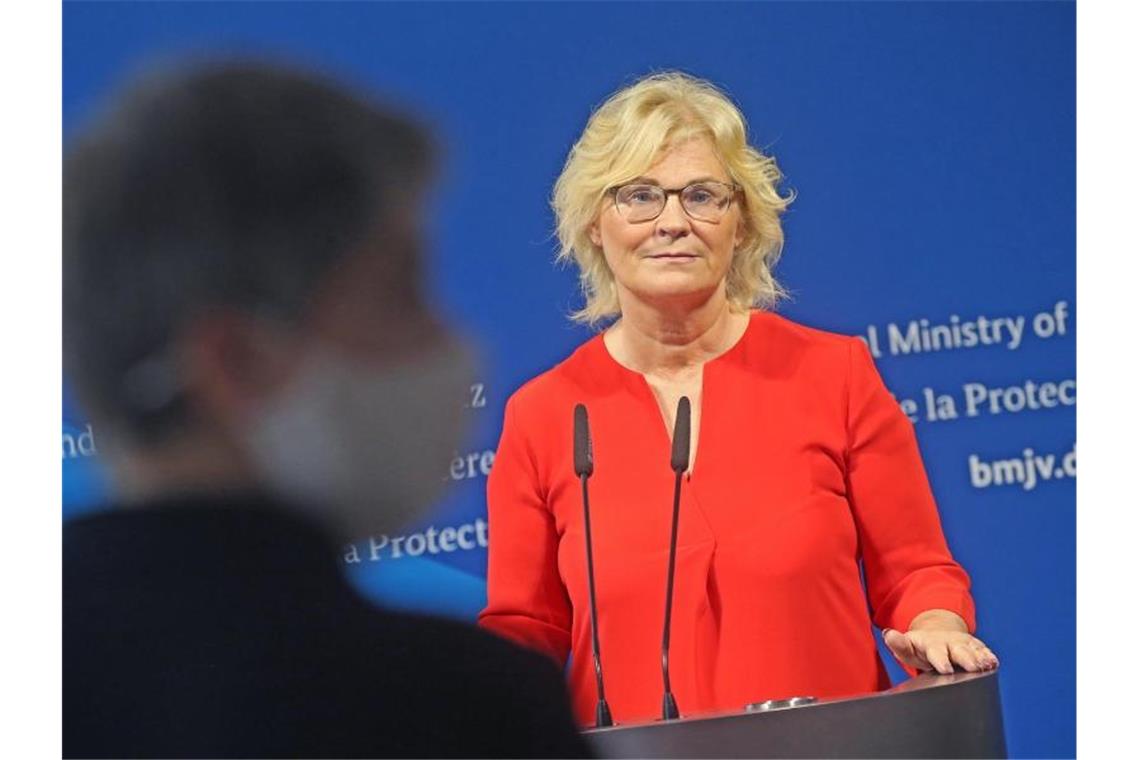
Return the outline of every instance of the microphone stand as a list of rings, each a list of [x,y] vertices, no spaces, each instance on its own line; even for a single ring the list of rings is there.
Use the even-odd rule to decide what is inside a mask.
[[[664,693],[663,697],[662,714],[663,721],[679,718],[679,712],[676,701],[671,689],[669,670],[669,652],[672,606],[679,514],[680,493],[683,473],[687,470],[690,450],[691,412],[689,398],[682,396],[678,404],[674,430],[671,466],[675,473],[672,521],[667,579],[665,614],[661,656]]]
[[[614,725],[611,714],[605,695],[600,656],[600,644],[597,623],[598,616],[596,602],[588,488],[588,479],[593,471],[592,445],[589,435],[587,411],[584,405],[578,403],[574,412],[574,464],[576,474],[581,478],[587,565],[588,587],[591,621],[593,665],[595,670],[598,699],[596,707],[596,727],[606,727]]]

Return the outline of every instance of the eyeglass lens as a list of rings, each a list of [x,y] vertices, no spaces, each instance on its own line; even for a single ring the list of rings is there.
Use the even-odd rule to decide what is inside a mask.
[[[676,193],[680,195],[682,207],[693,218],[708,221],[717,221],[722,217],[734,193],[732,186],[717,182],[694,183],[679,190],[667,190],[657,185],[635,184],[622,186],[617,189],[615,199],[619,212],[630,222],[648,221],[659,216],[664,209],[669,195]]]

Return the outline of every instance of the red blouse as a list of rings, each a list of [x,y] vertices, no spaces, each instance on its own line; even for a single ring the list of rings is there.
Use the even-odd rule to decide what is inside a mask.
[[[876,648],[872,625],[905,630],[918,613],[936,607],[957,612],[974,631],[974,608],[967,575],[949,554],[911,426],[877,373],[867,349],[860,340],[803,327],[774,314],[756,311],[739,343],[704,366],[698,456],[682,487],[670,653],[670,680],[682,715],[739,710],[747,703],[792,696],[836,697],[881,690],[890,684]],[[481,626],[546,653],[561,665],[569,658],[569,684],[578,721],[592,726],[596,699],[587,590],[581,486],[573,471],[573,407],[580,402],[588,406],[595,461],[590,494],[600,645],[607,699],[617,723],[660,717],[662,686],[660,655],[674,478],[670,465],[670,435],[645,377],[616,363],[598,335],[553,369],[524,384],[508,401],[500,444],[488,484],[489,531],[488,604],[478,619]]]

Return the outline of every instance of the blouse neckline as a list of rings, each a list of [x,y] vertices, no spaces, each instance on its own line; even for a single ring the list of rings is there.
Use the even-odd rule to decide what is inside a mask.
[[[706,442],[710,440],[706,432],[711,420],[709,396],[716,396],[718,392],[714,389],[710,394],[710,379],[715,374],[710,374],[710,369],[732,360],[742,352],[751,334],[756,330],[762,311],[754,309],[750,314],[746,328],[736,342],[719,355],[708,360],[701,366],[702,386],[700,427],[695,431],[696,453],[686,476],[687,480],[692,481],[700,463],[708,456]],[[604,341],[604,334],[600,334],[594,338],[599,344],[598,351],[604,360],[623,381],[626,386],[657,422],[654,433],[664,451],[672,450],[672,433],[658,403],[648,379],[645,375],[618,362],[609,351]]]
[[[752,309],[745,329],[737,340],[722,353],[704,362],[702,369],[714,364],[729,360],[742,351],[750,336],[758,329],[756,325],[764,311],[757,309]],[[638,379],[646,380],[645,374],[629,367],[618,361],[609,350],[604,340],[605,332],[599,334],[594,338],[598,343],[601,354],[609,364],[628,376],[634,376]]]

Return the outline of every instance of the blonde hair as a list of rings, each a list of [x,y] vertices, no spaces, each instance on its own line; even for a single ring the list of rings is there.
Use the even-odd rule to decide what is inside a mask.
[[[667,149],[695,137],[706,137],[734,182],[741,187],[741,210],[746,234],[734,253],[726,281],[727,296],[733,308],[770,307],[786,293],[771,274],[784,242],[779,218],[795,195],[780,196],[777,186],[783,177],[774,160],[748,144],[745,118],[727,95],[709,82],[676,71],[649,75],[609,97],[591,116],[584,131],[571,150],[553,191],[552,202],[560,245],[557,261],[576,263],[586,304],[570,318],[592,325],[620,313],[616,285],[601,248],[590,241],[590,228],[600,213],[609,189],[642,175]]]

